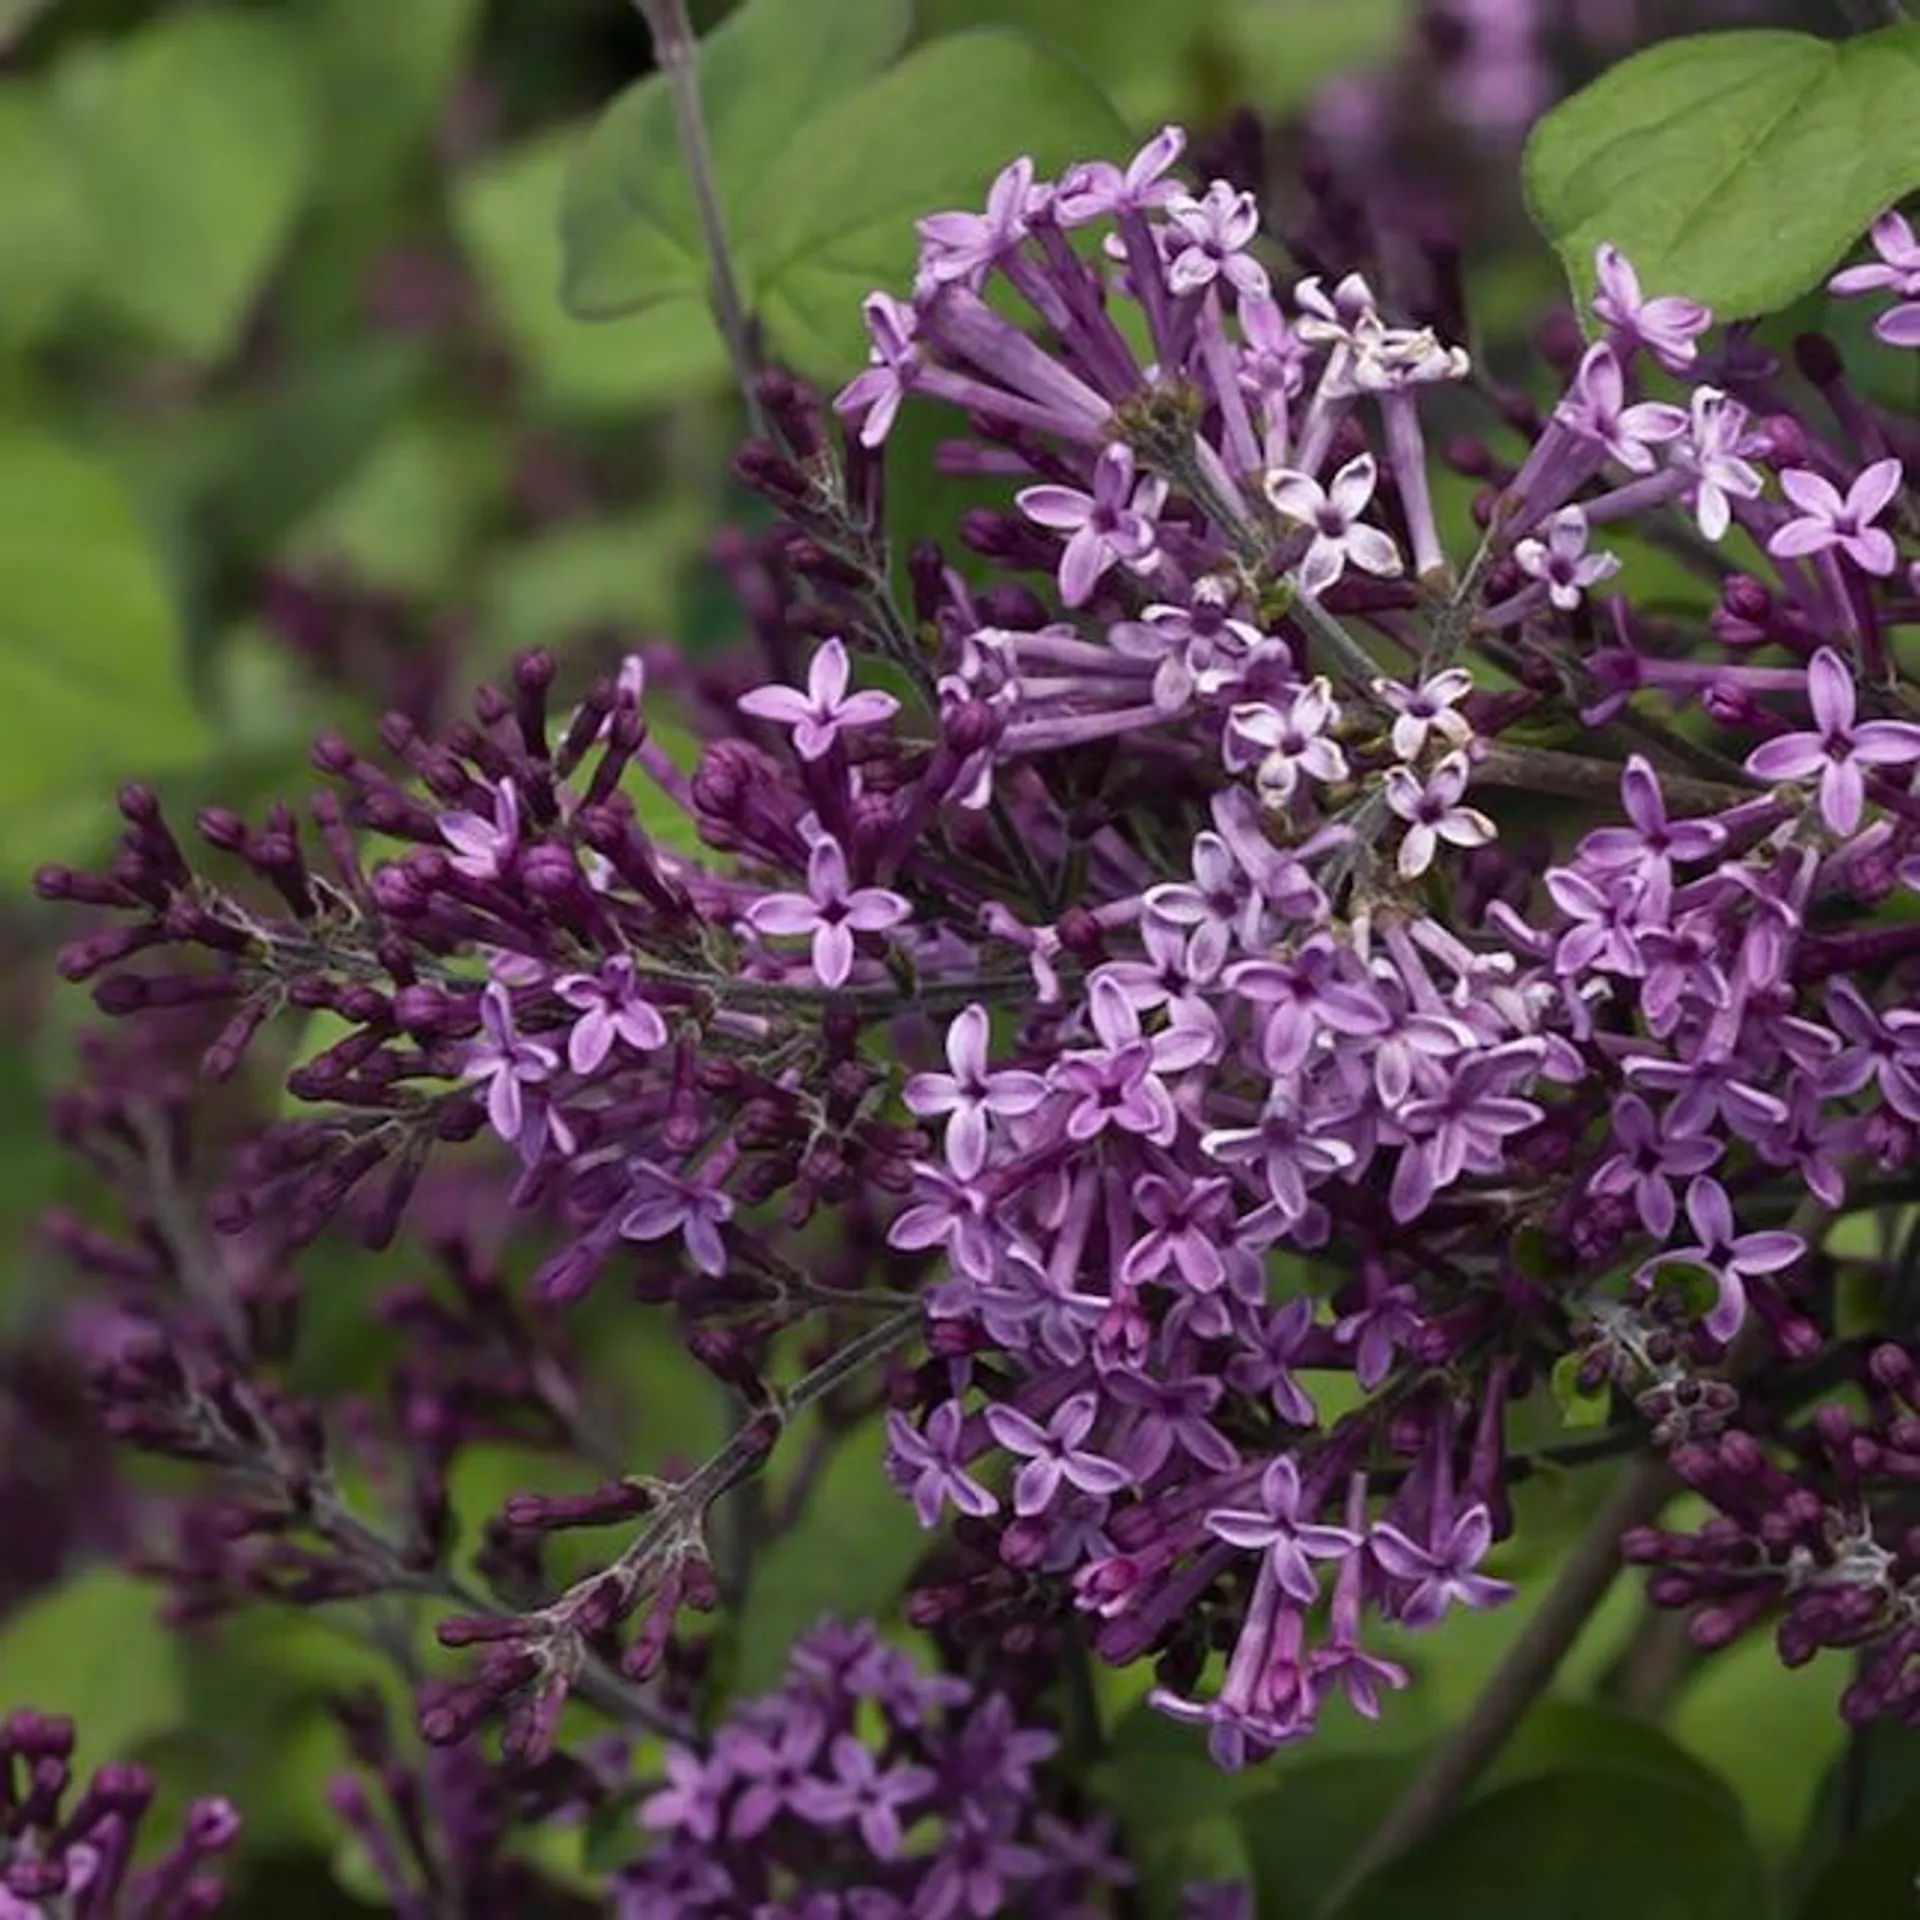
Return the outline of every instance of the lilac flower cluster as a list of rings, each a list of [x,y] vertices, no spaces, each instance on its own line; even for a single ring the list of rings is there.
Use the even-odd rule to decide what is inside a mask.
[[[106,1764],[76,1789],[72,1766],[76,1731],[68,1720],[20,1710],[0,1722],[0,1916],[7,1920],[193,1920],[219,1910],[222,1884],[204,1869],[213,1858],[233,1845],[240,1818],[223,1798],[198,1799],[186,1811],[184,1829],[172,1846],[136,1869],[133,1861],[142,1823],[154,1799],[157,1784],[143,1767],[124,1763]]]
[[[734,1705],[708,1749],[669,1748],[666,1783],[640,1804],[639,1820],[660,1836],[657,1845],[624,1874],[618,1897],[620,1920],[695,1920],[696,1916],[751,1915],[758,1920],[954,1920],[991,1914],[1094,1916],[1107,1911],[1102,1890],[1131,1882],[1131,1870],[1115,1851],[1108,1822],[1069,1821],[1057,1809],[1047,1764],[1060,1746],[1054,1734],[1021,1724],[1010,1699],[951,1676],[922,1676],[907,1656],[879,1641],[870,1625],[825,1623],[797,1643],[780,1689]]]
[[[270,1270],[339,1217],[384,1243],[442,1150],[489,1136],[539,1257],[533,1310],[569,1308],[614,1270],[675,1320],[741,1416],[724,1452],[680,1478],[509,1503],[509,1533],[633,1523],[616,1557],[563,1586],[529,1566],[439,1628],[478,1660],[426,1704],[428,1737],[456,1745],[499,1714],[517,1760],[547,1757],[572,1694],[658,1715],[683,1611],[715,1595],[709,1510],[760,1467],[792,1419],[922,1339],[889,1379],[889,1472],[929,1526],[957,1510],[960,1573],[916,1599],[921,1624],[990,1619],[1004,1654],[1075,1628],[1112,1664],[1157,1661],[1155,1701],[1235,1766],[1309,1734],[1333,1698],[1371,1716],[1406,1678],[1381,1639],[1508,1596],[1488,1559],[1512,1527],[1513,1409],[1545,1391],[1598,1412],[1611,1450],[1666,1449],[1733,1531],[1637,1543],[1705,1641],[1784,1606],[1783,1649],[1865,1648],[1877,1706],[1905,1713],[1920,1556],[1892,1499],[1909,1476],[1907,1376],[1840,1330],[1831,1222],[1911,1171],[1920,1106],[1915,923],[1890,908],[1920,887],[1920,726],[1899,640],[1920,617],[1905,479],[1915,435],[1852,390],[1829,342],[1802,340],[1793,369],[1601,249],[1591,343],[1548,337],[1551,396],[1504,388],[1353,274],[1275,287],[1247,193],[1184,180],[1171,128],[1125,165],[1005,169],[982,212],[931,215],[911,296],[870,297],[871,364],[839,395],[840,445],[810,393],[773,374],[739,471],[782,511],[780,531],[727,549],[760,658],[710,674],[639,656],[568,706],[542,653],[440,736],[390,718],[384,766],[329,737],[312,814],[198,822],[240,883],[197,873],[150,793],[129,790],[122,850],[105,874],[46,873],[42,893],[122,916],[64,955],[110,1014],[186,1009],[221,1020],[204,1071],[225,1078],[275,1013],[321,1009],[348,1030],[290,1080],[321,1112],[252,1139],[205,1220]],[[417,1480],[401,1544],[377,1552],[334,1506],[313,1419],[237,1384],[230,1336],[123,1355],[106,1382],[131,1438],[267,1477],[328,1552],[296,1563],[317,1598],[444,1583],[442,1481]],[[721,1832],[789,1816],[884,1865],[940,1772],[922,1745],[880,1754],[827,1713],[811,1747],[787,1705],[758,1731],[777,1793],[733,1750],[680,1754],[672,1816]],[[979,569],[933,547],[892,555],[882,508],[887,438],[905,406],[955,409],[941,469],[1005,487],[958,528]],[[1703,582],[1697,614],[1635,597],[1649,548]],[[1874,1424],[1840,1429],[1820,1393],[1872,1383]],[[1459,476],[1479,484],[1468,541],[1442,507]],[[264,1520],[259,1583],[292,1570]],[[701,736],[697,766],[670,751],[672,719]],[[1531,836],[1515,801],[1569,809]],[[1508,447],[1438,428],[1477,415]]]

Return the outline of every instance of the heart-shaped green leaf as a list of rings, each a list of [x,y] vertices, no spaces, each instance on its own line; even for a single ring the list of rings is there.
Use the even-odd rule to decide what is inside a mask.
[[[1543,118],[1528,143],[1523,174],[1532,217],[1557,247],[1578,293],[1591,291],[1595,247],[1610,241],[1632,262],[1648,294],[1684,293],[1729,319],[1769,312],[1794,300],[1830,271],[1877,214],[1920,185],[1920,25],[1899,25],[1836,43],[1797,33],[1750,30],[1677,39],[1625,60]]]

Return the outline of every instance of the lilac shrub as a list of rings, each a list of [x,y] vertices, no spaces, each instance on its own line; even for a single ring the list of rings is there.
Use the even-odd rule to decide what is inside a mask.
[[[172,1576],[206,1604],[431,1592],[468,1663],[421,1698],[425,1739],[463,1750],[497,1720],[512,1765],[552,1763],[570,1698],[675,1742],[639,1822],[668,1838],[620,1879],[622,1911],[802,1916],[1093,1910],[1124,1870],[1097,1824],[1034,1807],[1049,1665],[1082,1645],[1117,1669],[1153,1662],[1152,1702],[1235,1769],[1309,1737],[1333,1700],[1377,1718],[1409,1682],[1399,1638],[1511,1597],[1492,1559],[1541,1463],[1653,1450],[1713,1511],[1694,1533],[1638,1527],[1625,1545],[1706,1648],[1768,1621],[1789,1664],[1838,1648],[1858,1663],[1847,1715],[1917,1717],[1920,1551],[1897,1498],[1920,1470],[1920,1372],[1901,1316],[1843,1320],[1835,1220],[1907,1191],[1919,1114],[1919,729],[1901,636],[1920,616],[1905,471],[1915,434],[1855,391],[1823,337],[1779,357],[1601,248],[1588,340],[1548,334],[1545,404],[1388,307],[1360,274],[1277,281],[1250,194],[1186,178],[1172,128],[1127,162],[1002,172],[982,212],[929,216],[913,287],[867,300],[870,362],[833,404],[772,373],[739,468],[784,524],[729,551],[759,658],[697,671],[663,651],[562,700],[555,661],[534,653],[444,732],[389,718],[382,763],[329,736],[309,817],[203,815],[204,873],[143,789],[108,871],[43,873],[41,893],[114,916],[63,956],[108,1013],[212,1021],[203,1077],[223,1081],[275,1014],[323,1009],[346,1030],[291,1078],[321,1110],[243,1140],[200,1220],[146,1203],[127,1331],[96,1377],[121,1435],[225,1475]],[[927,1679],[856,1626],[802,1641],[784,1687],[711,1723],[690,1620],[733,1580],[709,1512],[761,1468],[792,1421],[884,1369],[888,1476],[939,1543],[908,1604],[953,1671]],[[616,1283],[663,1309],[741,1410],[726,1448],[684,1475],[509,1502],[483,1594],[447,1571],[447,1461],[476,1435],[582,1432],[567,1313]],[[248,1275],[269,1274],[336,1222],[384,1245],[464,1144],[504,1182],[536,1264],[521,1301],[471,1258],[395,1314],[417,1345],[389,1421],[348,1422],[275,1386]],[[944,408],[940,471],[997,487],[944,548],[889,550],[884,463],[900,418]],[[1908,234],[1891,217],[1835,289],[1907,297]],[[330,1463],[339,1448],[384,1454],[388,1525],[351,1511]],[[1525,1449],[1515,1412],[1550,1396],[1601,1430]],[[614,1525],[628,1544],[563,1578],[541,1554],[559,1536]],[[1700,583],[1699,616],[1641,592],[1650,553]],[[663,719],[698,730],[698,764],[675,757]]]

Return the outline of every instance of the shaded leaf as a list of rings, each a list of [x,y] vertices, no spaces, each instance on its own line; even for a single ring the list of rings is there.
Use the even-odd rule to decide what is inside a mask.
[[[102,1568],[84,1573],[36,1599],[0,1626],[0,1716],[21,1707],[71,1717],[77,1726],[76,1771],[82,1775],[106,1761],[128,1756],[139,1744],[178,1725],[185,1710],[185,1694],[176,1639],[156,1618],[157,1591],[115,1570]]]
[[[97,248],[96,297],[162,344],[199,361],[217,361],[232,347],[291,230],[314,173],[318,150],[300,37],[293,23],[255,13],[187,11],[161,15],[119,43],[83,45],[55,74],[55,103],[85,197]]]
[[[1687,294],[1730,318],[1767,312],[1789,303],[1831,270],[1874,217],[1920,184],[1920,26],[1901,25],[1835,43],[1796,33],[1748,30],[1675,39],[1625,60],[1540,120],[1527,145],[1523,176],[1532,216],[1560,252],[1577,290],[1591,289],[1595,247],[1610,240],[1632,261],[1647,292]]]
[[[907,1578],[927,1544],[910,1505],[888,1483],[882,1470],[884,1426],[872,1420],[839,1439],[831,1460],[810,1492],[800,1524],[771,1542],[756,1559],[739,1624],[737,1690],[748,1695],[764,1691],[778,1682],[794,1638],[812,1629],[824,1616],[885,1618],[894,1611]]]
[[[543,394],[556,406],[586,411],[616,411],[714,389],[726,374],[726,352],[698,294],[703,281],[689,281],[679,294],[613,325],[589,325],[561,304],[562,242],[554,230],[570,165],[584,145],[585,129],[575,127],[546,133],[502,152],[461,178],[455,197],[455,224],[495,308]]]
[[[0,82],[0,245],[0,348],[17,348],[42,339],[59,319],[83,275],[88,257],[85,204],[38,88],[16,79]]]
[[[1343,1920],[1402,1920],[1410,1912],[1434,1920],[1617,1920],[1760,1920],[1772,1910],[1772,1890],[1762,1861],[1737,1821],[1700,1794],[1674,1793],[1667,1782],[1584,1767],[1553,1773],[1493,1793],[1465,1809],[1429,1840],[1368,1880],[1342,1910]]]
[[[909,0],[748,0],[699,49],[699,82],[722,207],[736,248],[740,243],[737,216],[765,186],[777,194],[793,185],[789,142],[823,107],[857,87],[891,60],[905,39],[910,17]],[[690,186],[682,163],[671,95],[664,77],[654,74],[623,93],[597,122],[569,176],[562,220],[567,305],[583,317],[608,318],[676,297],[704,303],[705,252]],[[739,263],[752,278],[752,254],[743,249]]]
[[[1014,157],[1027,154],[1044,174],[1077,160],[1129,152],[1133,138],[1105,96],[1082,73],[1040,45],[1014,33],[987,30],[955,35],[920,48],[885,76],[807,124],[783,153],[778,177],[749,206],[739,225],[741,252],[751,261],[761,311],[778,346],[810,371],[845,372],[861,358],[859,305],[876,286],[905,290],[912,278],[918,218],[939,210],[979,207],[994,176]]]
[[[1902,1814],[1875,1827],[1839,1854],[1821,1873],[1795,1910],[1796,1920],[1866,1920],[1866,1916],[1895,1915],[1913,1911],[1920,1885],[1920,1819],[1911,1803]]]
[[[9,717],[11,736],[0,772],[0,873],[16,879],[65,846],[85,845],[111,815],[115,779],[153,774],[201,759],[210,740],[184,684],[181,634],[157,556],[109,468],[51,440],[0,437],[0,707]]]

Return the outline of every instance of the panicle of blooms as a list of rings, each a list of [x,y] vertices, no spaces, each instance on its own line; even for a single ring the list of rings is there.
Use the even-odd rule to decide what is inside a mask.
[[[1023,1915],[1107,1913],[1106,1891],[1133,1881],[1109,1822],[1068,1817],[1051,1763],[1060,1745],[1055,1733],[1022,1723],[1010,1698],[951,1675],[922,1675],[906,1655],[880,1641],[870,1624],[826,1621],[796,1643],[778,1688],[734,1704],[707,1747],[669,1746],[665,1776],[639,1804],[638,1819],[655,1843],[620,1879],[615,1907],[622,1920],[690,1920],[750,1913],[783,1920],[948,1920],[988,1912]]]
[[[790,1416],[917,1336],[928,1357],[889,1380],[888,1474],[929,1524],[954,1509],[957,1558],[919,1598],[918,1618],[1030,1657],[1072,1618],[1104,1660],[1156,1662],[1154,1700],[1235,1766],[1309,1735],[1334,1692],[1371,1714],[1404,1682],[1400,1636],[1506,1599],[1512,1410],[1536,1395],[1600,1402],[1623,1444],[1683,1448],[1799,1417],[1761,1389],[1829,1350],[1841,1268],[1825,1224],[1911,1162],[1920,1114],[1915,922],[1880,910],[1920,886],[1920,723],[1892,634],[1914,620],[1901,429],[1804,342],[1805,384],[1604,250],[1595,342],[1551,348],[1555,404],[1505,392],[1355,272],[1276,285],[1242,188],[1181,177],[1184,140],[1169,128],[1126,165],[1005,169],[984,211],[931,214],[913,287],[868,300],[871,364],[823,411],[784,375],[761,382],[768,432],[737,463],[784,527],[727,549],[758,657],[731,675],[648,657],[555,714],[556,663],[534,654],[440,737],[390,720],[386,768],[325,740],[315,859],[292,810],[198,823],[239,879],[198,876],[149,793],[128,792],[123,848],[106,874],[47,873],[43,893],[121,916],[64,956],[109,1013],[193,1008],[225,1018],[208,1066],[227,1072],[273,1012],[322,1008],[349,1029],[290,1082],[322,1111],[256,1141],[211,1219],[280,1253],[342,1212],[389,1234],[429,1159],[471,1140],[513,1168],[516,1209],[554,1235],[530,1289],[550,1309],[580,1300],[617,1257],[747,1410],[728,1450],[672,1487],[607,1490],[609,1511],[645,1523],[612,1562],[516,1610],[459,1614],[441,1636],[486,1652],[428,1717],[451,1742],[503,1709],[516,1756],[546,1753],[563,1700],[612,1658],[637,1687],[658,1678],[678,1611],[711,1595],[706,1508],[762,1462]],[[1003,488],[957,529],[986,574],[970,580],[937,545],[890,555],[881,482],[902,407],[950,417],[940,468]],[[828,1754],[824,1826],[885,1860],[915,1783],[860,1743]],[[1708,582],[1691,608],[1652,602],[1627,555],[1676,544]],[[686,1752],[672,1819],[721,1830],[722,1762]],[[1440,467],[1482,482],[1469,528],[1442,523]],[[1898,1502],[1864,1490],[1858,1523],[1897,1555]],[[823,1279],[795,1237],[823,1218],[848,1249]],[[776,1343],[805,1328],[808,1385],[777,1386]],[[1349,1373],[1356,1403],[1323,1417],[1307,1377]],[[1490,437],[1428,442],[1440,402]],[[1533,833],[1539,800],[1575,803],[1565,832]],[[1648,397],[1650,367],[1692,381],[1679,402]],[[667,715],[696,734],[698,765],[668,750]]]
[[[81,1782],[73,1774],[75,1726],[65,1719],[21,1709],[0,1722],[0,1911],[17,1920],[194,1920],[221,1908],[222,1882],[208,1868],[238,1837],[241,1817],[227,1800],[208,1796],[191,1802],[178,1836],[162,1851],[154,1852],[140,1830],[156,1795],[156,1781],[142,1765],[110,1762]]]

